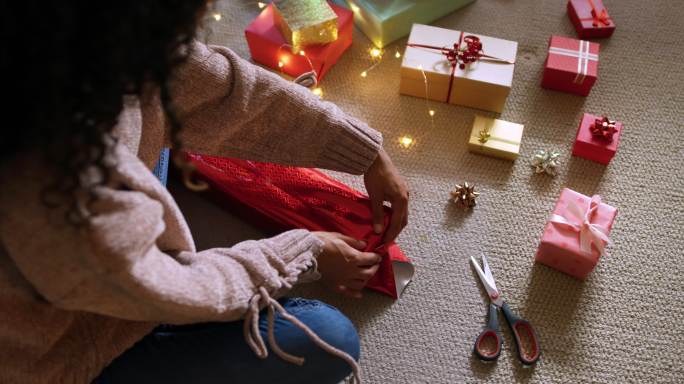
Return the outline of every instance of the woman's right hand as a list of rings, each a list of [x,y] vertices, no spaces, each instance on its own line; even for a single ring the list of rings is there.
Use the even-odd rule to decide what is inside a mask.
[[[377,271],[381,258],[379,254],[361,251],[366,247],[366,242],[333,232],[312,232],[324,243],[322,253],[317,257],[318,270],[321,274],[323,283],[336,291],[349,297],[358,298],[362,297],[361,291],[368,281]]]

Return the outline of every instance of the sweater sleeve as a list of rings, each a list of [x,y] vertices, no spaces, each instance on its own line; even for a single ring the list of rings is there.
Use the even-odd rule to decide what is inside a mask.
[[[188,61],[178,71],[171,88],[174,104],[183,127],[181,136],[183,145],[190,150],[207,154],[306,167],[316,167],[356,174],[363,174],[375,158],[382,143],[382,136],[363,122],[348,115],[332,103],[322,101],[305,88],[287,81],[244,60],[227,48],[195,43]]]
[[[63,216],[41,204],[34,193],[15,186],[13,192],[1,199],[0,239],[17,267],[42,298],[63,309],[86,311],[131,320],[176,323],[235,320],[243,317],[249,308],[251,298],[263,287],[272,296],[280,295],[315,271],[315,258],[321,250],[321,241],[307,230],[293,230],[269,239],[242,242],[230,248],[218,248],[195,252],[191,239],[184,239],[184,231],[169,218],[168,202],[155,198],[134,184],[125,189],[97,187],[97,199],[88,204],[92,215],[86,224],[76,226],[65,222]],[[21,190],[26,196],[16,195]],[[170,249],[160,249],[161,244]]]

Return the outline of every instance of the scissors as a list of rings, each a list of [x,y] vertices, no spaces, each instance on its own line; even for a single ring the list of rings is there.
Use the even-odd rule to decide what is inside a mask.
[[[525,365],[533,365],[540,358],[540,349],[538,337],[531,324],[513,313],[506,302],[502,300],[500,292],[497,288],[485,255],[482,255],[483,271],[478,261],[471,256],[471,262],[475,268],[479,277],[485,288],[491,301],[489,307],[489,319],[487,324],[476,340],[473,351],[478,358],[484,361],[493,361],[498,359],[501,351],[502,337],[499,331],[498,320],[498,309],[501,308],[515,341],[519,359]]]

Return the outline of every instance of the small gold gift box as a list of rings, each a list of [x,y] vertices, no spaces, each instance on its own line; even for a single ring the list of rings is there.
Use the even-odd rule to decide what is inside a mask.
[[[275,24],[280,30],[285,38],[292,47],[292,50],[295,54],[308,45],[332,43],[337,39],[338,35],[337,22],[337,16],[326,0],[281,0],[273,2],[274,10],[274,20]]]
[[[523,133],[524,125],[513,123],[502,120],[480,116],[476,116],[473,125],[468,144],[468,148],[472,152],[509,160],[514,160],[518,157]]]

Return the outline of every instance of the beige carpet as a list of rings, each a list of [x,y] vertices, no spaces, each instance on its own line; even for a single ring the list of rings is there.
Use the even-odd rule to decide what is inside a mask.
[[[362,301],[345,300],[312,285],[299,293],[321,298],[341,308],[358,326],[363,348],[362,366],[367,383],[408,383],[513,382],[566,383],[585,382],[618,383],[684,382],[683,346],[684,341],[683,238],[684,188],[683,184],[684,122],[684,11],[681,1],[605,0],[618,26],[614,36],[601,42],[599,80],[588,98],[544,90],[539,87],[549,35],[576,36],[565,12],[565,0],[479,0],[471,6],[438,21],[436,25],[519,41],[513,88],[501,118],[526,125],[520,157],[515,163],[469,154],[466,149],[467,134],[477,110],[435,103],[436,125],[430,127],[423,100],[397,94],[399,61],[393,58],[395,48],[403,51],[404,39],[389,47],[385,61],[364,80],[358,75],[367,65],[369,42],[357,29],[352,47],[323,81],[324,98],[367,121],[385,135],[386,148],[410,184],[412,194],[410,224],[399,241],[418,269],[415,279],[398,302],[369,292]],[[615,243],[589,278],[583,283],[532,261],[547,217],[561,189],[566,186],[585,194],[600,194],[619,210],[612,236]],[[542,341],[542,357],[535,369],[523,369],[516,359],[508,335],[498,364],[485,365],[471,357],[472,342],[485,322],[485,298],[467,258],[486,251],[499,286],[512,307],[535,325]],[[608,167],[569,156],[578,121],[583,112],[605,113],[625,123],[618,155]],[[190,219],[200,247],[220,245],[256,234],[209,205],[180,190],[179,199]],[[256,1],[236,0],[219,3],[224,19],[212,25],[212,42],[229,46],[245,57],[249,55],[242,30],[258,12]],[[538,148],[562,150],[562,167],[556,179],[534,174],[527,161]],[[451,187],[464,180],[475,183],[481,194],[477,208],[467,215],[447,202]],[[418,141],[409,151],[400,148],[397,140],[408,133]],[[361,188],[360,179],[343,176],[343,180]]]

